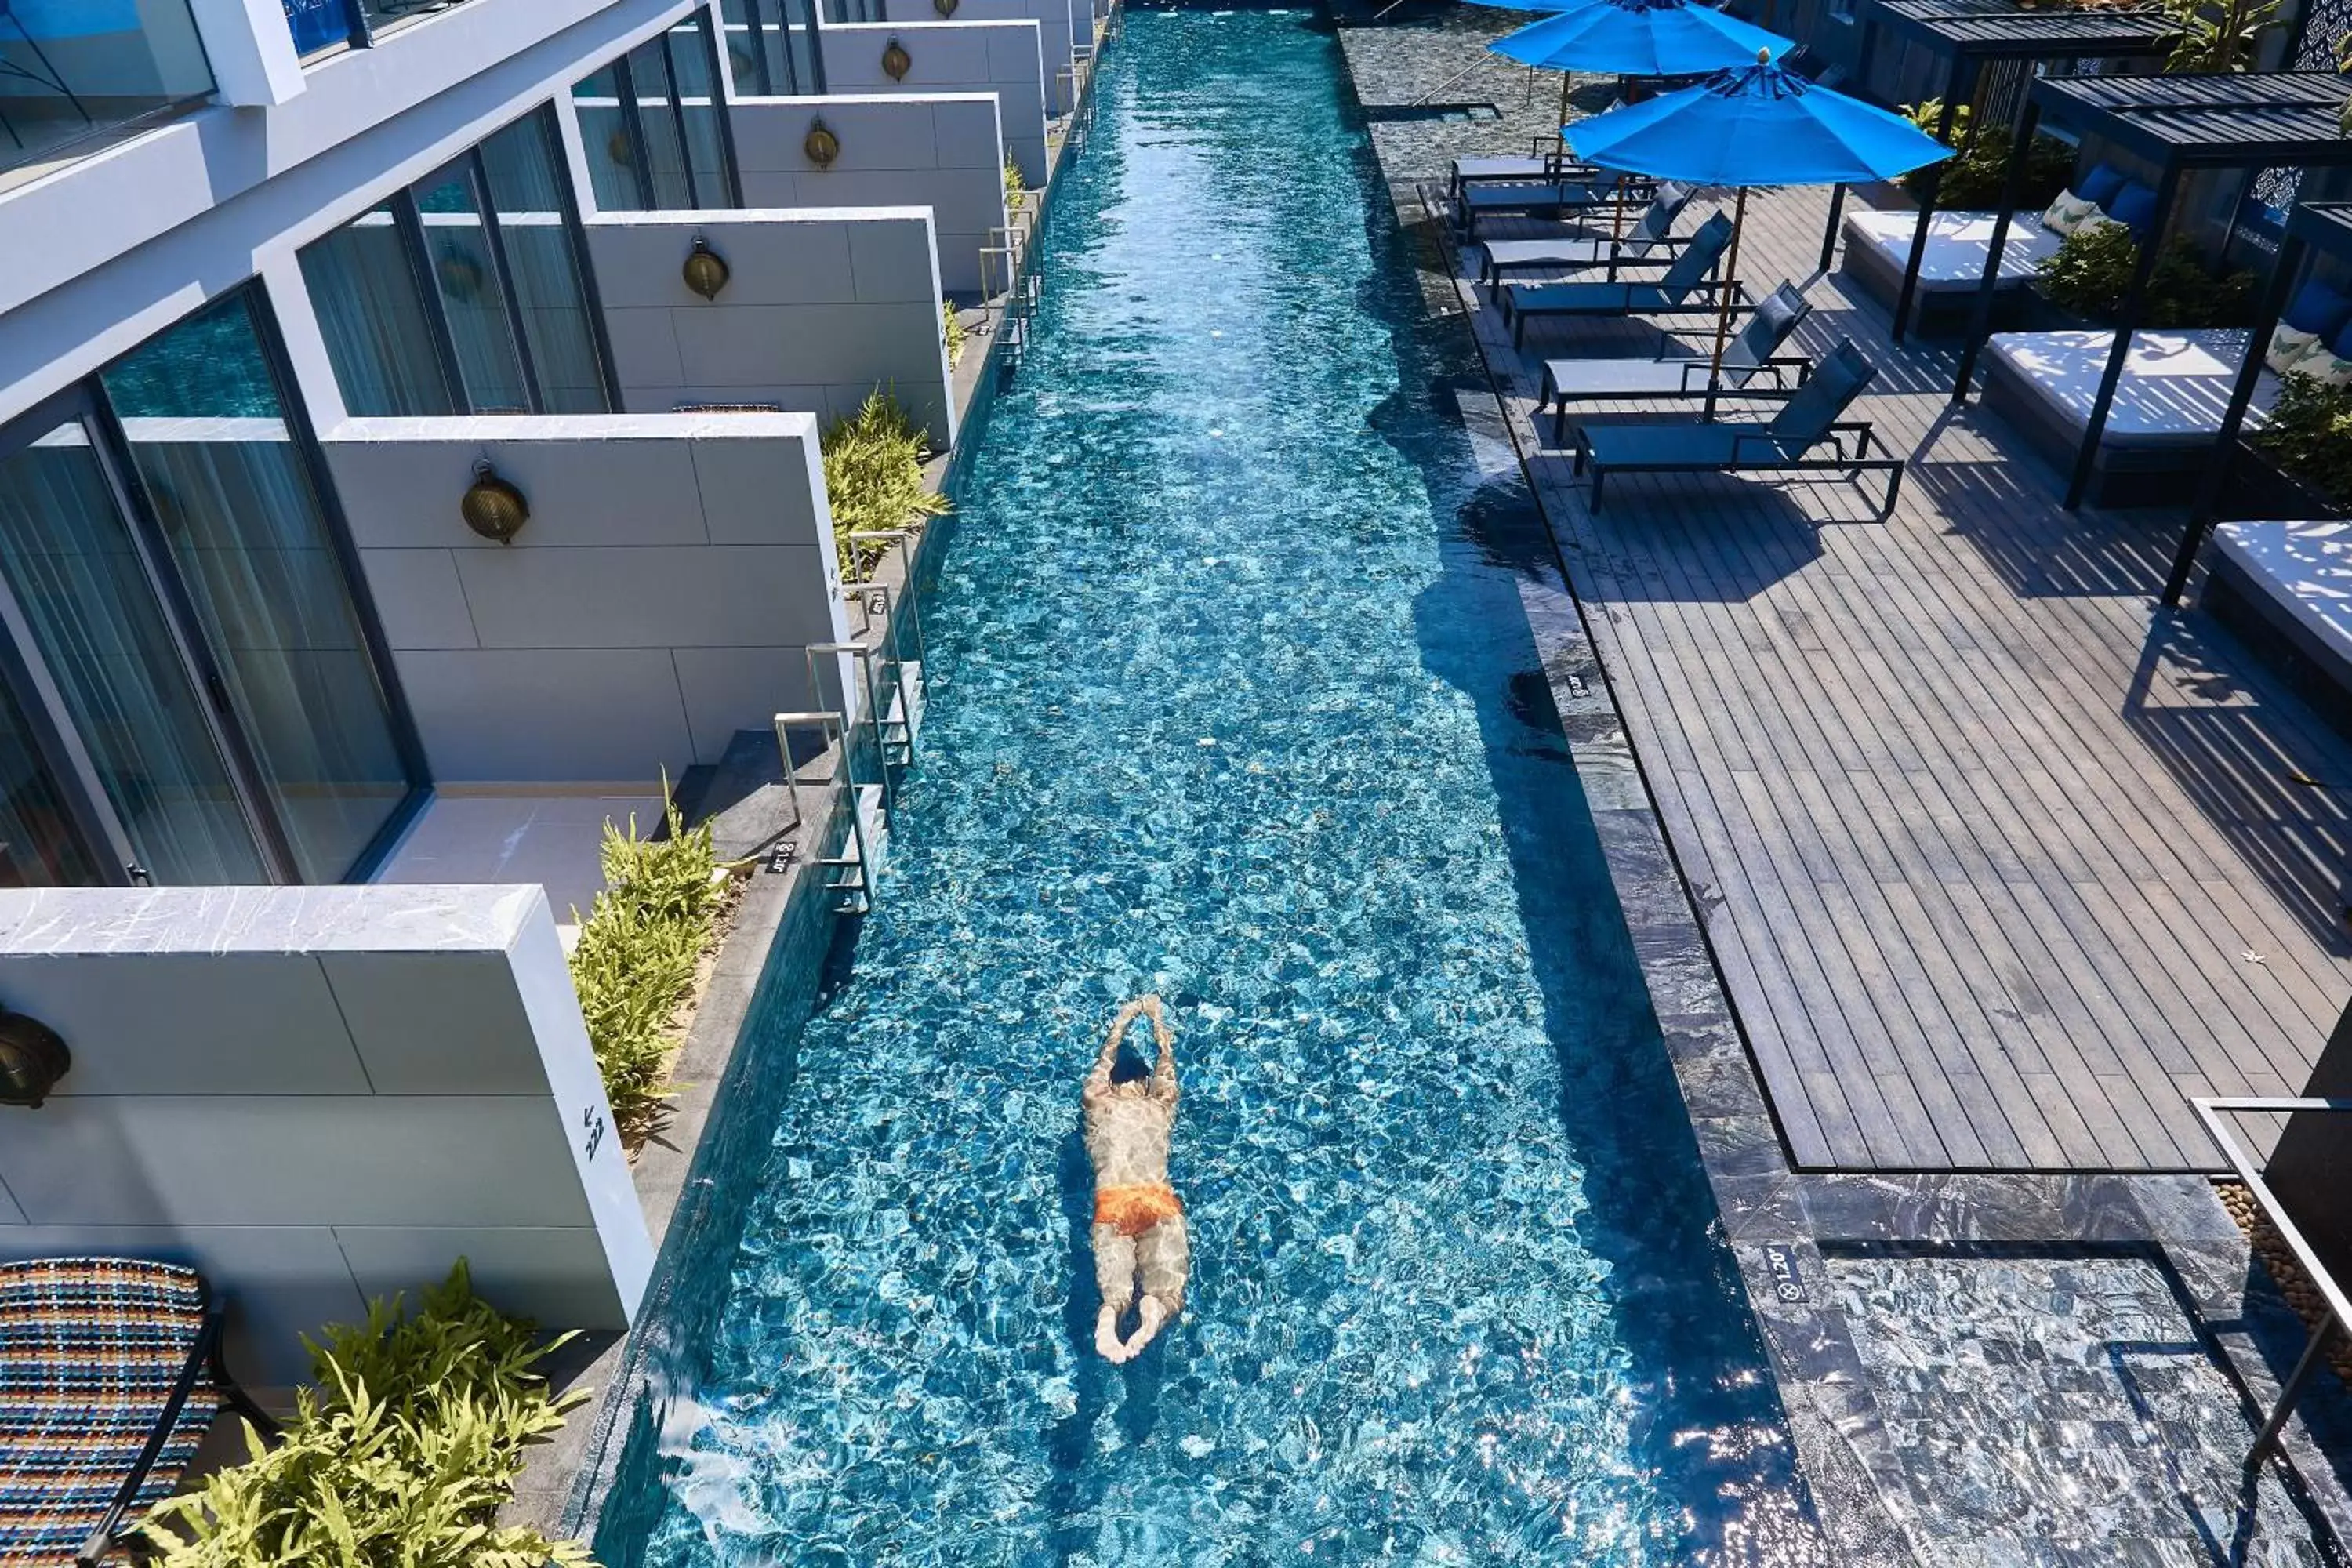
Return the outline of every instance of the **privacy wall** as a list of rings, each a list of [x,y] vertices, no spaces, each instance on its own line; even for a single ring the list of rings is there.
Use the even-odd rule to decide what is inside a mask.
[[[983,289],[982,251],[1007,221],[1002,174],[1004,153],[995,96],[982,92],[914,96],[872,95],[739,99],[730,112],[745,200],[752,208],[930,208],[941,284],[950,292],[971,296]],[[821,122],[838,150],[829,165],[819,166],[805,151],[812,132]],[[998,289],[1005,286],[1001,265],[993,279]]]
[[[1069,112],[1075,104],[1075,45],[1092,42],[1092,15],[1089,0],[958,0],[953,20],[959,23],[999,21],[1034,21],[1038,23],[1044,82],[1049,113],[1056,116]]]
[[[590,219],[585,228],[624,400],[634,411],[666,412],[683,405],[759,403],[831,417],[854,412],[876,385],[891,387],[944,451],[952,443],[955,426],[940,316],[941,288],[931,216],[925,208],[877,208],[604,215]],[[705,300],[685,286],[681,268],[698,237],[728,264],[729,281],[715,300]]]
[[[976,91],[996,94],[1005,150],[1017,164],[1029,189],[1043,188],[1046,175],[1046,78],[1040,26],[1033,20],[964,20],[961,6],[954,22],[866,24],[825,26],[824,53],[827,86],[835,91],[852,94],[929,94]],[[893,39],[907,52],[910,65],[903,79],[893,80],[883,62]]]
[[[631,1320],[651,1271],[651,1244],[611,1119],[545,895],[537,888],[310,887],[14,891],[0,893],[0,1003],[57,1029],[72,1053],[71,1069],[40,1109],[0,1107],[0,1258],[97,1252],[189,1261],[233,1299],[231,1364],[262,1384],[289,1384],[306,1371],[298,1334],[359,1317],[368,1299],[437,1281],[461,1256],[488,1299],[552,1326],[620,1330]]]
[[[323,446],[398,674],[437,782],[637,782],[719,758],[735,731],[767,728],[774,712],[810,705],[805,647],[845,637],[814,419],[805,413],[351,420],[327,433]],[[525,495],[530,518],[509,545],[477,536],[461,519],[460,501],[482,460]]]

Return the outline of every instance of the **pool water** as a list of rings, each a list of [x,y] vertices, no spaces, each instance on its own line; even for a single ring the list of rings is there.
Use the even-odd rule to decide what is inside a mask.
[[[1515,468],[1465,433],[1456,399],[1479,375],[1458,325],[1429,323],[1331,36],[1305,13],[1135,13],[1103,66],[1094,132],[1055,196],[1034,346],[974,432],[927,619],[932,706],[878,899],[814,1006],[755,1012],[773,1120],[746,1137],[740,1235],[684,1260],[663,1307],[677,1352],[641,1413],[596,1544],[610,1564],[1636,1563],[1797,1561],[1811,1535],[1784,1424],[1520,606],[1519,586],[1548,548]],[[1113,1010],[1145,989],[1169,999],[1184,1075],[1172,1175],[1190,1210],[1195,1258],[1187,1312],[1135,1365],[1098,1360],[1076,1090]]]

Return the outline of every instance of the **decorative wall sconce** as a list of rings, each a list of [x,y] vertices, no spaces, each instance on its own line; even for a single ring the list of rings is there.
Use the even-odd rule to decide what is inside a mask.
[[[803,154],[821,170],[827,169],[839,154],[840,145],[838,138],[820,117],[814,119],[803,142]]]
[[[692,291],[707,300],[713,300],[730,280],[730,269],[721,257],[710,249],[705,238],[698,234],[682,268],[683,280]]]
[[[70,1067],[70,1055],[62,1038],[52,1028],[31,1017],[0,1009],[0,1104],[37,1109]]]
[[[951,18],[958,8],[961,0],[933,0],[934,9],[942,19]]]
[[[530,516],[527,500],[516,487],[498,475],[490,462],[482,458],[475,463],[475,479],[461,498],[461,514],[467,527],[477,534],[502,544],[509,544]]]
[[[910,55],[897,37],[892,37],[887,45],[881,59],[883,68],[894,81],[903,81],[911,68],[912,62]]]

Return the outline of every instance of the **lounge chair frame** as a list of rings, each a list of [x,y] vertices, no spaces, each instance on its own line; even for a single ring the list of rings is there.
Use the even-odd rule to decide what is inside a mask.
[[[1553,406],[1555,445],[1566,441],[1569,407],[1571,403],[1621,401],[1633,396],[1644,400],[1706,398],[1714,365],[1712,355],[1673,355],[1661,352],[1649,363],[1681,366],[1683,385],[1672,392],[1647,390],[1636,395],[1610,392],[1588,392],[1562,387],[1555,376],[1555,366],[1565,362],[1547,360],[1544,364],[1538,406]],[[1724,375],[1738,374],[1752,379],[1769,373],[1774,380],[1771,386],[1717,384],[1712,392],[1716,400],[1759,400],[1788,397],[1807,383],[1814,363],[1802,355],[1771,356],[1752,366],[1727,367]]]
[[[1759,432],[1736,437],[1732,458],[1727,463],[1661,462],[1620,462],[1602,467],[1593,457],[1586,426],[1577,427],[1573,472],[1580,477],[1590,468],[1591,475],[1591,510],[1596,516],[1601,510],[1605,479],[1609,472],[1692,473],[1839,473],[1859,485],[1863,473],[1879,470],[1890,476],[1879,516],[1891,515],[1897,499],[1906,460],[1891,453],[1883,441],[1875,441],[1882,457],[1870,456],[1875,436],[1869,420],[1832,422],[1814,446],[1826,440],[1838,454],[1835,458],[1786,458],[1778,451],[1779,439]],[[1751,443],[1759,449],[1754,461],[1743,459],[1740,448]],[[1853,455],[1845,454],[1845,437],[1854,439]]]

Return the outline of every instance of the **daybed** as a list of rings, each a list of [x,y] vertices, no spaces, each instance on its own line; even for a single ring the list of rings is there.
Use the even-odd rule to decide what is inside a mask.
[[[2098,448],[2088,498],[2095,504],[2126,506],[2180,502],[2184,496],[2182,476],[2200,472],[2210,458],[2249,336],[2242,329],[2137,331]],[[2071,330],[1993,334],[1985,353],[1984,402],[2063,468],[2071,465],[2085,433],[2114,342],[2111,331]],[[2257,424],[2276,396],[2279,380],[2265,368],[2258,384],[2248,421]]]
[[[1968,329],[1996,216],[1988,212],[1935,212],[1916,286],[1910,329],[1926,336],[1956,334]],[[1891,313],[1895,307],[1917,224],[1915,212],[1862,210],[1848,214],[1843,222],[1843,255],[1840,273]],[[1996,282],[1995,325],[2012,320],[2043,259],[2057,253],[2062,237],[2045,227],[2039,214],[2021,213],[2011,219]]]
[[[2212,564],[2200,604],[2276,668],[2310,704],[2341,731],[2352,736],[2352,521],[2253,521],[2220,523],[2215,529]]]

